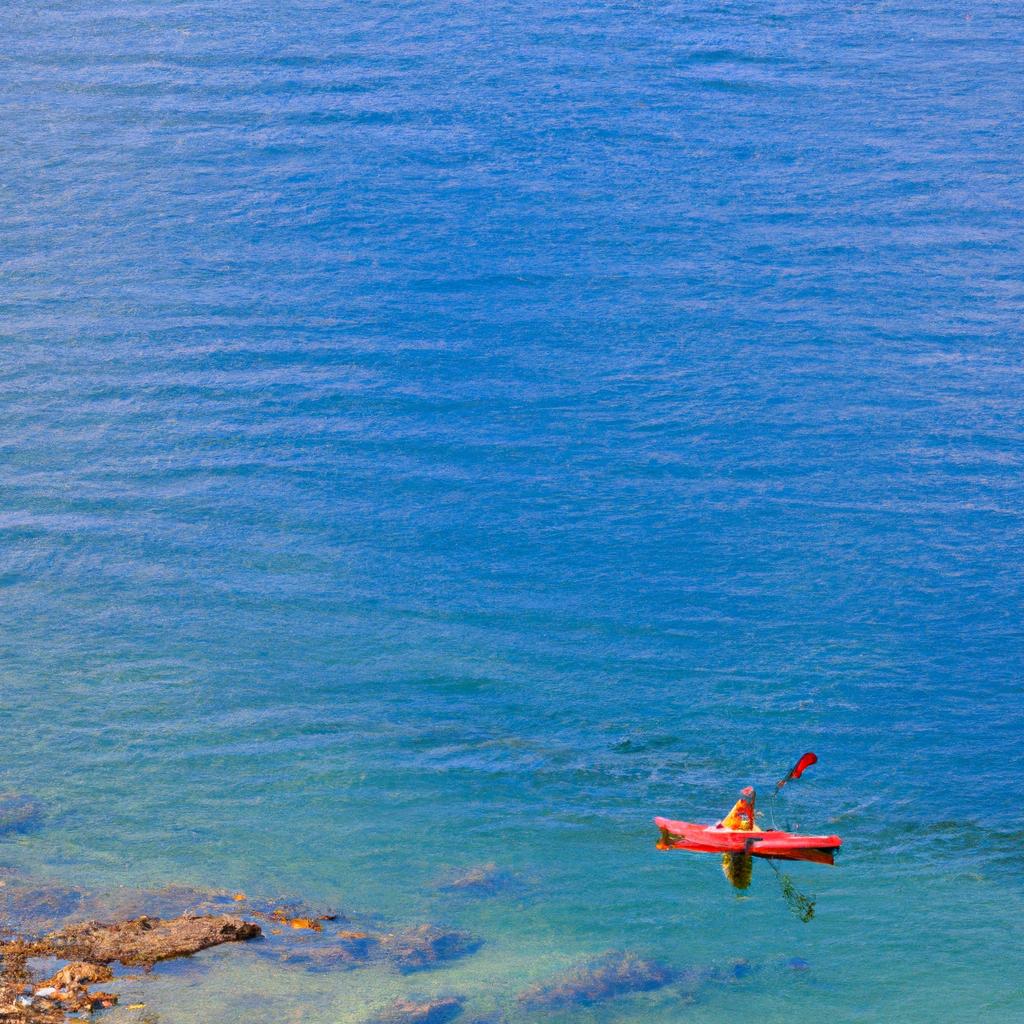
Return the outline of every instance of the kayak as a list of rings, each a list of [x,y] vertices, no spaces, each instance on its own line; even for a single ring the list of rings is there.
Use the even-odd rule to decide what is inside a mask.
[[[835,851],[841,847],[842,841],[837,835],[800,835],[779,830],[745,831],[724,828],[720,825],[708,825],[677,821],[657,817],[653,820],[661,832],[658,849],[684,849],[698,852],[744,854],[760,857],[833,863]]]

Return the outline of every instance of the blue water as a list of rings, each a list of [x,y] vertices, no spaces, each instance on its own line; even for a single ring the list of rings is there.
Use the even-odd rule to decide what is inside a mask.
[[[1022,1020],[1024,628],[1024,371],[1021,364],[1024,14],[1016,3],[894,2],[347,3],[13,2],[0,10],[0,334],[2,787],[44,807],[40,823],[0,838],[0,861],[32,876],[98,887],[179,882],[328,901],[400,924],[427,920],[462,926],[485,941],[474,957],[407,979],[381,969],[318,975],[216,950],[200,972],[138,984],[163,1024],[357,1023],[392,996],[454,992],[467,996],[465,1020],[537,1020],[515,1002],[522,988],[607,949],[634,951],[682,970],[752,965],[734,984],[705,984],[690,1002],[671,988],[564,1013],[574,1023],[829,1019],[851,1023]],[[653,814],[713,820],[749,781],[763,793],[806,748],[822,759],[779,803],[785,823],[844,835],[839,866],[798,865],[788,873],[818,903],[809,924],[795,917],[767,863],[739,898],[712,857],[654,851]],[[479,901],[437,891],[451,872],[491,862],[519,883]]]

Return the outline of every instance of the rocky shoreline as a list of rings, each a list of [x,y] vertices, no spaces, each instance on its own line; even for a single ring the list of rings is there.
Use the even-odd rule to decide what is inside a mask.
[[[90,991],[92,985],[114,981],[112,964],[149,969],[162,960],[185,957],[216,945],[250,940],[262,936],[261,927],[234,915],[202,916],[187,914],[172,920],[145,917],[106,924],[91,922],[69,926],[36,939],[15,938],[0,944],[3,969],[0,978],[0,1021],[20,1021],[29,1024],[59,1024],[70,1016],[114,1006],[119,998],[110,992]],[[39,958],[68,962],[47,979],[34,979],[29,963]]]
[[[161,961],[189,957],[202,950],[227,943],[252,943],[257,955],[307,970],[348,970],[380,963],[403,975],[432,969],[475,952],[482,943],[467,933],[426,923],[391,930],[365,927],[348,915],[311,907],[292,899],[250,899],[243,894],[200,890],[183,886],[95,894],[79,889],[7,875],[0,877],[0,912],[4,929],[0,934],[0,1023],[55,1024],[116,1005],[118,996],[91,988],[115,980],[114,967],[150,970]],[[461,1009],[461,999],[420,1002],[400,1001],[385,1012],[385,1019],[420,1024],[440,1024]],[[65,965],[54,972],[53,962]],[[48,972],[34,965],[47,964]]]

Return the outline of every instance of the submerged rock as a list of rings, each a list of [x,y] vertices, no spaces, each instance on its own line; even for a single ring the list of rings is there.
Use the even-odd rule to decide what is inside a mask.
[[[689,995],[694,995],[706,986],[726,985],[740,982],[760,972],[763,968],[763,964],[754,963],[745,959],[739,959],[712,966],[689,967],[677,972],[676,981],[681,991]]]
[[[336,910],[310,905],[298,899],[290,897],[280,897],[268,900],[242,898],[245,900],[245,909],[256,916],[279,922],[289,922],[295,920],[323,922],[344,922],[349,920],[347,915]]]
[[[379,1014],[370,1018],[367,1024],[447,1024],[461,1014],[464,1001],[463,997],[454,996],[419,1001],[401,998],[394,1001]]]
[[[152,967],[158,961],[191,955],[203,949],[229,942],[244,941],[261,936],[260,926],[229,915],[208,917],[186,915],[172,920],[144,917],[112,924],[89,923],[70,926],[33,943],[22,944],[28,955],[34,957],[52,956],[64,960],[76,960],[94,964],[109,964],[116,961],[128,966]],[[6,956],[6,947],[0,944],[0,955]]]
[[[39,825],[43,817],[43,806],[41,802],[30,796],[13,793],[2,793],[0,797],[0,834],[17,833],[24,832]]]
[[[453,876],[438,886],[439,891],[481,897],[492,896],[516,888],[518,884],[514,876],[500,869],[493,862],[471,868]]]
[[[380,948],[384,956],[402,972],[407,973],[429,969],[473,953],[480,947],[481,942],[465,932],[445,930],[428,923],[403,931],[383,936],[380,940]]]
[[[210,890],[184,885],[169,885],[155,888],[122,888],[91,895],[82,909],[87,910],[93,919],[124,919],[145,916],[164,919],[179,917],[186,914],[199,915],[213,915],[226,913],[229,909],[234,910],[237,905],[226,891]]]
[[[263,955],[282,963],[297,964],[314,971],[323,970],[351,969],[364,966],[378,959],[379,938],[362,932],[341,931],[333,935],[320,933],[293,936],[283,933],[278,936],[272,928],[267,943],[261,951]]]
[[[5,927],[14,929],[22,933],[39,933],[58,927],[73,918],[81,906],[84,896],[81,891],[54,884],[26,884],[18,882],[4,882],[0,887],[0,919]]]
[[[633,954],[609,953],[597,960],[530,987],[519,995],[519,1002],[526,1007],[537,1009],[556,1009],[574,1006],[587,1006],[632,993],[655,990],[671,983],[677,978],[676,972],[666,965],[654,961],[642,959]]]
[[[317,918],[287,916],[296,908],[290,905],[285,912],[279,906],[270,914],[255,912],[264,923],[266,941],[258,950],[258,955],[281,963],[298,965],[310,970],[352,969],[375,963],[390,964],[403,974],[434,968],[474,952],[482,943],[467,933],[425,924],[391,933],[373,932],[358,928],[347,918],[341,928],[333,915],[322,915]]]

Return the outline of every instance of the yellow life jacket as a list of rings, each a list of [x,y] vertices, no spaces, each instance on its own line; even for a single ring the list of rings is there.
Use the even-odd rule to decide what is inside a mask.
[[[729,829],[745,831],[762,831],[756,826],[754,808],[754,798],[741,797],[721,822],[722,827]]]

